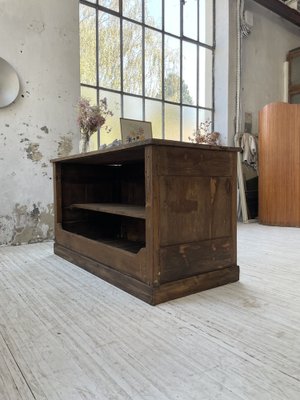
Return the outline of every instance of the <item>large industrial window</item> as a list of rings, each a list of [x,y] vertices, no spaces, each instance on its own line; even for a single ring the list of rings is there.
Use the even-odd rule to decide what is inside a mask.
[[[94,149],[103,144],[108,144],[121,137],[119,117],[151,121],[154,138],[161,138],[188,141],[201,122],[213,121],[213,70],[214,48],[214,0],[80,0],[80,49],[81,95],[90,99],[94,103],[105,97],[114,115],[107,120],[108,130],[102,128],[100,134],[93,134],[92,145]]]

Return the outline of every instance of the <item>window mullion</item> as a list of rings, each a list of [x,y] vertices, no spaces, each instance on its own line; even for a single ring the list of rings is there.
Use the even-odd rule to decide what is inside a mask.
[[[213,40],[212,59],[212,89],[211,87],[212,93],[212,105],[211,103],[212,111],[212,131],[214,131],[214,126],[215,120],[214,122],[215,112],[215,78],[214,74],[215,68],[215,51],[216,41],[215,43],[216,37],[216,2],[217,1],[213,0]]]
[[[183,108],[182,104],[183,102],[183,75],[182,71],[183,65],[183,27],[184,13],[183,6],[184,8],[184,3],[182,0],[180,3],[180,72],[179,70],[180,76],[180,139],[182,142],[183,133],[182,135],[183,129]]]
[[[162,50],[161,48],[162,54],[162,138],[165,138],[165,0],[162,0]]]
[[[122,0],[120,0],[120,79],[121,105],[121,116],[124,117],[124,97],[123,78],[123,15]]]
[[[96,92],[97,98],[97,105],[99,105],[100,96],[99,89],[99,56],[100,58],[99,49],[99,11],[96,7],[96,84],[97,88]],[[97,133],[97,138],[98,148],[100,148],[100,128],[98,128]],[[97,6],[98,4],[98,0],[97,1]]]
[[[191,107],[197,111],[193,126],[196,122],[196,128],[199,126],[202,110],[212,111],[212,129],[214,121],[214,107],[215,103],[214,94],[214,85],[215,85],[213,73],[215,64],[215,13],[216,1],[212,0],[213,13],[212,17],[213,43],[200,43],[201,23],[205,17],[210,18],[208,14],[200,15],[201,9],[201,5],[200,0],[197,0],[197,15],[194,20],[197,25],[197,37],[193,37],[184,36],[185,12],[190,12],[185,7],[185,0],[178,0],[180,3],[180,30],[178,34],[165,31],[168,18],[173,18],[172,13],[166,15],[167,0],[161,0],[162,23],[162,27],[152,26],[152,20],[146,21],[146,0],[141,0],[142,12],[142,20],[132,14],[123,17],[123,0],[118,0],[119,4],[119,11],[100,4],[100,0],[96,0],[94,4],[84,0],[80,0],[79,4],[84,4],[96,10],[96,32],[95,69],[96,76],[95,85],[91,85],[82,83],[81,86],[95,88],[97,96],[97,104],[99,104],[101,97],[101,90],[107,90],[110,92],[120,94],[120,114],[124,118],[125,104],[124,80],[125,74],[124,53],[124,49],[126,30],[124,25],[124,21],[135,23],[141,27],[142,42],[141,45],[141,58],[138,57],[142,65],[142,92],[138,96],[131,93],[126,93],[130,96],[137,97],[142,99],[142,112],[140,113],[144,120],[146,119],[146,104],[147,100],[156,100],[161,102],[161,113],[162,121],[161,125],[162,133],[162,137],[166,138],[166,105],[169,104],[179,105],[180,127],[180,140],[183,140],[184,128],[184,107]],[[113,15],[119,19],[119,24],[120,46],[119,44],[120,55],[119,59],[120,65],[120,84],[118,88],[112,89],[106,88],[106,84],[101,82],[100,77],[101,60],[105,57],[105,52],[101,54],[100,42],[103,34],[100,30],[106,27],[101,25],[100,11],[107,15]],[[161,35],[160,61],[161,65],[161,100],[147,96],[146,89],[146,70],[148,57],[145,51],[150,51],[147,46],[147,28],[160,33]],[[165,57],[169,54],[166,50],[166,40],[168,35],[179,41],[179,58],[176,69],[179,75],[180,87],[172,84],[171,90],[179,91],[179,103],[166,100],[166,64]],[[202,49],[207,49],[207,52],[212,54],[212,81],[211,88],[212,104],[206,107],[207,104],[199,104],[199,97],[200,91],[205,89],[200,87],[202,80],[202,76],[199,72],[201,65],[200,57]],[[194,83],[189,80],[188,66],[189,58],[189,47],[185,46],[190,43],[192,43],[197,46],[196,55],[197,55],[196,64],[192,67],[197,69]],[[184,104],[183,79],[185,77],[183,67],[187,67],[186,76],[187,84],[193,92],[196,88],[196,98],[194,104]],[[206,63],[203,72],[208,73]],[[187,58],[187,65],[183,59],[184,54]],[[100,146],[100,135],[98,131],[98,142]],[[170,49],[172,55],[172,46]],[[151,59],[151,53],[148,58]],[[178,107],[176,112],[178,116]]]
[[[145,0],[142,0],[142,84],[143,108],[143,117],[144,121],[146,119],[145,108]]]
[[[199,93],[200,89],[199,78],[199,69],[200,65],[199,58],[199,44],[197,46],[197,70],[196,74],[197,78],[196,86],[197,84],[196,95],[196,103],[197,107],[196,118],[196,125],[195,129],[198,129],[199,125]],[[201,0],[198,0],[197,3],[197,35],[198,43],[199,43],[200,37],[200,6],[199,1]]]

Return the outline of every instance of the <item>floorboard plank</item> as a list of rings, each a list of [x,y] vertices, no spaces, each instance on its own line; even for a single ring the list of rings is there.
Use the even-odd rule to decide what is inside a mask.
[[[133,399],[144,400],[216,400],[298,400],[300,396],[300,258],[300,229],[270,227],[249,223],[238,227],[238,260],[241,270],[241,278],[238,282],[152,307],[64,260],[54,255],[52,242],[24,246],[0,248],[0,398],[6,400],[128,400]]]

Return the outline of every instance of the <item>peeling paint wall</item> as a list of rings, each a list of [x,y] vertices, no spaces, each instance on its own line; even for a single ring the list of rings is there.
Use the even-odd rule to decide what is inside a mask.
[[[21,86],[19,96],[12,105],[0,110],[0,245],[30,243],[51,239],[53,235],[53,191],[51,158],[67,155],[76,152],[78,148],[79,133],[76,121],[76,106],[79,96],[79,45],[78,0],[45,0],[38,2],[34,0],[0,0],[0,56],[8,61],[18,73]]]

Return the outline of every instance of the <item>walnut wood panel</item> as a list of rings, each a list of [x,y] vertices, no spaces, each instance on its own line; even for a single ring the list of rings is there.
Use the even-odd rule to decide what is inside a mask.
[[[239,266],[232,266],[226,268],[201,274],[177,281],[170,282],[162,285],[154,290],[152,304],[156,304],[181,297],[185,295],[195,293],[238,281],[239,279]]]
[[[240,150],[236,147],[220,146],[214,146],[210,145],[189,143],[177,141],[161,139],[148,139],[143,141],[112,147],[103,150],[99,150],[82,154],[77,154],[50,160],[54,163],[59,162],[66,164],[70,163],[95,165],[102,164],[110,164],[135,162],[138,160],[144,160],[145,156],[144,152],[145,148],[152,145],[156,147],[166,146],[174,148],[189,148],[191,149],[197,147],[198,149],[211,150],[218,152],[237,152]]]
[[[233,244],[232,238],[228,237],[219,239],[209,240],[193,243],[189,243],[164,247],[160,251],[161,283],[169,282],[178,279],[180,279],[210,271],[221,269],[225,267],[233,266],[235,262],[232,258]]]
[[[102,212],[112,214],[128,216],[132,217],[137,218],[145,219],[145,207],[130,204],[100,203],[85,203],[81,204],[73,204],[69,207],[76,208],[89,210],[97,212]]]
[[[160,281],[160,271],[158,250],[160,245],[160,238],[161,216],[159,204],[159,192],[160,190],[158,172],[158,167],[160,162],[159,151],[154,146],[148,146],[145,151],[145,176],[146,198],[146,234],[147,264],[149,280],[153,286],[158,286]]]
[[[212,178],[204,177],[166,176],[160,178],[160,185],[159,189],[160,197],[160,213],[161,217],[160,226],[160,245],[163,246],[181,243],[193,242],[197,242],[215,237],[221,237],[231,235],[231,211],[232,187],[230,181],[227,177]]]
[[[152,139],[133,145],[121,146],[117,149],[101,151],[54,160],[54,164],[61,173],[57,173],[55,201],[60,223],[56,223],[55,246],[57,253],[142,299],[152,304],[238,280],[238,269],[236,262],[236,149]]]
[[[72,185],[80,187],[80,185],[85,185],[85,190],[81,189],[85,194],[87,198],[102,199],[108,198],[112,196],[115,198],[119,198],[121,202],[131,203],[135,204],[144,205],[145,203],[144,170],[144,163],[138,162],[129,165],[125,164],[116,166],[96,165],[66,164],[62,171],[62,180],[65,185],[69,185],[68,190],[72,189]]]
[[[61,245],[54,244],[54,253],[92,273],[127,292],[152,305],[154,305],[201,291],[238,281],[239,277],[239,266],[234,266],[215,271],[210,272],[173,282],[171,282],[155,287],[150,286],[103,264]]]
[[[224,178],[222,177],[216,178],[210,178],[210,220],[204,221],[210,226],[210,238],[218,238],[228,236],[234,236],[236,224],[236,206],[233,209],[232,203],[236,204],[236,187],[234,183],[234,179],[228,177]],[[229,166],[231,162],[230,157],[228,160]],[[233,164],[235,169],[236,171],[236,162]],[[234,153],[234,159],[236,160],[236,155]]]
[[[62,177],[63,181],[67,183],[82,184],[91,184],[103,182],[117,179],[119,172],[119,168],[115,167],[111,167],[104,165],[85,165],[72,163],[64,164],[62,171]]]
[[[114,269],[127,275],[130,275],[140,280],[144,279],[141,272],[146,261],[145,258],[145,249],[141,249],[137,255],[112,246],[107,245],[102,242],[99,242],[61,229],[57,229],[56,236],[56,242],[61,245],[103,264],[109,266],[113,265]]]
[[[261,223],[266,224],[284,226],[300,226],[300,130],[300,105],[294,105],[283,103],[274,103],[264,107],[260,113],[259,134],[259,156],[260,164],[259,187],[259,219]]]
[[[53,164],[53,175],[54,195],[54,223],[55,225],[62,222],[62,191],[61,170],[61,165],[59,164]]]
[[[119,288],[131,294],[148,303],[152,304],[153,300],[153,292],[152,287],[136,279],[110,267],[83,255],[83,254],[70,249],[55,243],[54,248],[54,252],[61,257],[77,265],[91,273],[101,278]]]
[[[228,152],[218,152],[213,150],[200,148],[199,149],[193,148],[173,148],[161,146],[157,151],[159,151],[160,161],[158,171],[158,175],[164,175],[197,176],[231,176],[231,165],[228,161]]]
[[[64,221],[77,219],[81,215],[69,206],[73,204],[96,203],[122,203],[140,206],[145,206],[144,163],[137,162],[129,165],[120,165],[111,167],[106,165],[66,164],[63,165],[62,174],[62,178],[63,183],[61,196],[63,217]]]
[[[118,146],[105,150],[99,150],[86,153],[82,154],[73,155],[61,158],[50,160],[53,162],[58,162],[62,161],[66,164],[73,163],[79,164],[94,165],[110,165],[108,164],[114,165],[120,163],[128,163],[135,162],[138,160],[144,160],[144,147],[139,144],[134,145],[122,146]],[[102,156],[99,159],[99,154]]]
[[[233,265],[237,265],[237,216],[236,212],[237,208],[237,153],[231,153],[230,157],[231,159],[231,165],[232,169],[231,174],[231,188],[232,192],[231,201],[231,216],[232,217],[228,216],[226,217],[231,219],[231,230],[230,235],[232,239],[232,255]],[[220,217],[224,219],[224,216]]]

